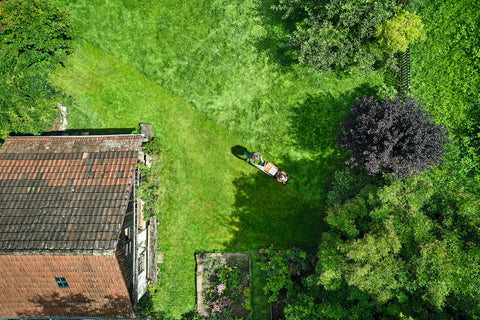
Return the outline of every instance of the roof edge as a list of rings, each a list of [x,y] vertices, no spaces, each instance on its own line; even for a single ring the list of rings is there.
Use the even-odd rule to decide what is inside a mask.
[[[115,256],[115,249],[108,249],[100,250],[96,249],[90,250],[58,250],[60,249],[52,250],[45,249],[39,250],[20,250],[0,250],[0,255],[10,255],[14,256],[33,255],[42,255],[47,256],[51,255],[60,256],[74,256],[78,255],[89,256]]]
[[[30,319],[44,319],[73,320],[105,320],[105,318],[99,317],[8,317],[8,319],[25,319],[23,320]],[[134,318],[107,318],[110,320],[132,320],[139,319],[136,317]]]
[[[5,139],[29,139],[48,138],[98,138],[119,137],[133,137],[131,136],[139,137],[143,137],[146,135],[144,134],[116,134],[112,135],[57,135],[48,135],[42,136],[44,135],[34,136],[10,136]]]

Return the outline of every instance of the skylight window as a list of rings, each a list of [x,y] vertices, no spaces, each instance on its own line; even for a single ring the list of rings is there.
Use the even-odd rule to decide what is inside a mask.
[[[55,279],[60,289],[61,288],[69,288],[69,286],[65,278],[61,277],[55,277]]]

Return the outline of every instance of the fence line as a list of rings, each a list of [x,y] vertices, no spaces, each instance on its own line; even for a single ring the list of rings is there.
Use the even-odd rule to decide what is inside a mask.
[[[409,93],[411,89],[410,76],[410,69],[411,65],[410,58],[410,46],[408,46],[407,50],[404,52],[399,53],[399,60],[400,68],[398,86],[398,92],[401,94],[405,94]]]

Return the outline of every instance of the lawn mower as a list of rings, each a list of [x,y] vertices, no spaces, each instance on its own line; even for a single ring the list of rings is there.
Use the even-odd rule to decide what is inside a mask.
[[[249,153],[249,152],[245,150],[244,153],[251,165],[257,168],[285,185],[287,181],[291,178],[285,173],[287,172],[282,171],[276,166],[270,162],[266,161],[259,152],[253,152]]]

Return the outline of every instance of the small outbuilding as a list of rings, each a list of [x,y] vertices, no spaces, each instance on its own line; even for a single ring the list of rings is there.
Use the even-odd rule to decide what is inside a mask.
[[[156,222],[154,217],[145,223],[135,196],[141,175],[137,169],[137,163],[146,157],[142,153],[143,134],[130,135],[98,136],[35,136],[7,138],[0,150],[0,318],[113,318],[130,319],[135,318],[135,305],[146,291],[148,282],[156,282],[157,271],[156,258]]]

